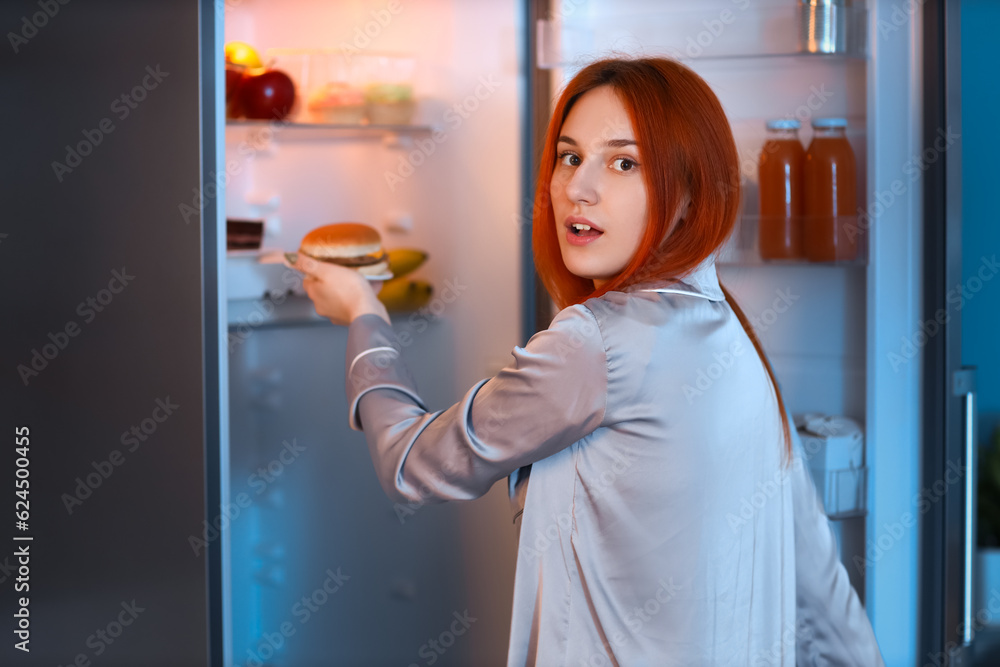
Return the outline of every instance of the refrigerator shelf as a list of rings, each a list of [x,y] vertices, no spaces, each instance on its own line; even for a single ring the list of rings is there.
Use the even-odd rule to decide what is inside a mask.
[[[295,288],[284,291],[268,291],[255,298],[228,299],[227,304],[227,323],[230,333],[240,338],[247,338],[249,332],[256,329],[280,326],[329,325],[330,321],[326,317],[318,315],[311,300]],[[412,310],[388,310],[389,315],[394,324],[411,326],[416,322],[423,322],[423,326],[443,320],[442,316],[426,308]]]
[[[790,260],[765,260],[756,255],[748,255],[741,257],[736,257],[720,260],[715,263],[719,266],[746,267],[771,267],[775,266],[796,267],[808,266],[825,267],[862,268],[867,267],[867,261],[860,259],[851,261],[831,262],[814,262],[802,259]]]
[[[642,3],[630,3],[638,9],[626,12],[616,5],[613,11],[568,11],[555,18],[538,20],[538,68],[543,69],[561,68],[578,69],[586,62],[602,55],[664,55],[689,63],[700,61],[741,61],[750,58],[805,58],[843,61],[867,59],[867,34],[868,12],[864,6],[836,8],[837,15],[809,16],[799,4],[751,8],[729,3],[721,4],[701,3],[697,6],[642,8]]]
[[[729,240],[720,251],[716,263],[721,266],[796,266],[839,267],[866,267],[868,263],[867,240],[865,231],[858,236],[857,259],[828,262],[814,262],[806,259],[780,260],[768,260],[761,258],[759,250],[758,227],[759,215],[743,214],[738,222],[736,228]]]
[[[381,140],[385,142],[392,143],[417,135],[429,134],[442,129],[435,125],[382,125],[301,123],[272,120],[226,120],[226,141],[233,142],[243,140],[256,144],[278,141],[352,140],[363,139]]]

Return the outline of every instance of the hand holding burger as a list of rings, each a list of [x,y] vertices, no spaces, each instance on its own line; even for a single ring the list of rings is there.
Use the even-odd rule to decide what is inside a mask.
[[[354,319],[364,314],[373,313],[390,322],[388,312],[376,296],[382,282],[369,280],[365,276],[385,275],[389,269],[378,232],[369,226],[356,223],[341,223],[320,227],[310,232],[303,240],[295,262],[285,264],[304,273],[303,288],[314,303],[317,314],[329,318],[334,324],[347,325]]]

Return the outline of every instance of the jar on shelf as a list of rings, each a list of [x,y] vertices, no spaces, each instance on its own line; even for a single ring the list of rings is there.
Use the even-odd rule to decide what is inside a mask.
[[[767,120],[767,136],[758,160],[759,202],[758,232],[760,255],[763,260],[796,259],[802,258],[801,225],[803,198],[803,185],[802,180],[804,151],[798,135],[799,121],[792,119]]]
[[[846,137],[847,120],[843,118],[817,118],[812,121],[813,137],[805,154],[803,174],[804,186],[804,213],[802,229],[803,252],[808,260],[818,262],[848,261],[856,259],[860,230],[857,223],[856,164],[854,153]]]

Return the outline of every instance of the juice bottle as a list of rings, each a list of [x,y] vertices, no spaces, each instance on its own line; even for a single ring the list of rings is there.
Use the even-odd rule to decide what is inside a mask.
[[[760,216],[758,225],[760,254],[763,260],[802,258],[801,231],[801,221],[803,197],[802,174],[804,151],[798,136],[800,122],[791,118],[767,121],[768,134],[759,158],[759,172]]]
[[[860,233],[857,223],[856,172],[855,156],[845,134],[846,120],[842,118],[819,118],[812,121],[814,134],[805,156],[804,167],[804,213],[802,233],[803,250],[807,260],[821,262],[852,260],[857,256],[857,238]]]

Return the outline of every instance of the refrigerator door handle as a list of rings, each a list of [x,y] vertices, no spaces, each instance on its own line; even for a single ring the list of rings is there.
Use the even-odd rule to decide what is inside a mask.
[[[976,544],[976,482],[978,463],[976,440],[976,427],[977,415],[976,402],[975,367],[964,367],[954,375],[954,394],[963,396],[964,404],[964,423],[963,427],[966,468],[965,489],[965,529],[964,552],[964,571],[963,646],[970,646],[973,638],[974,560]]]

